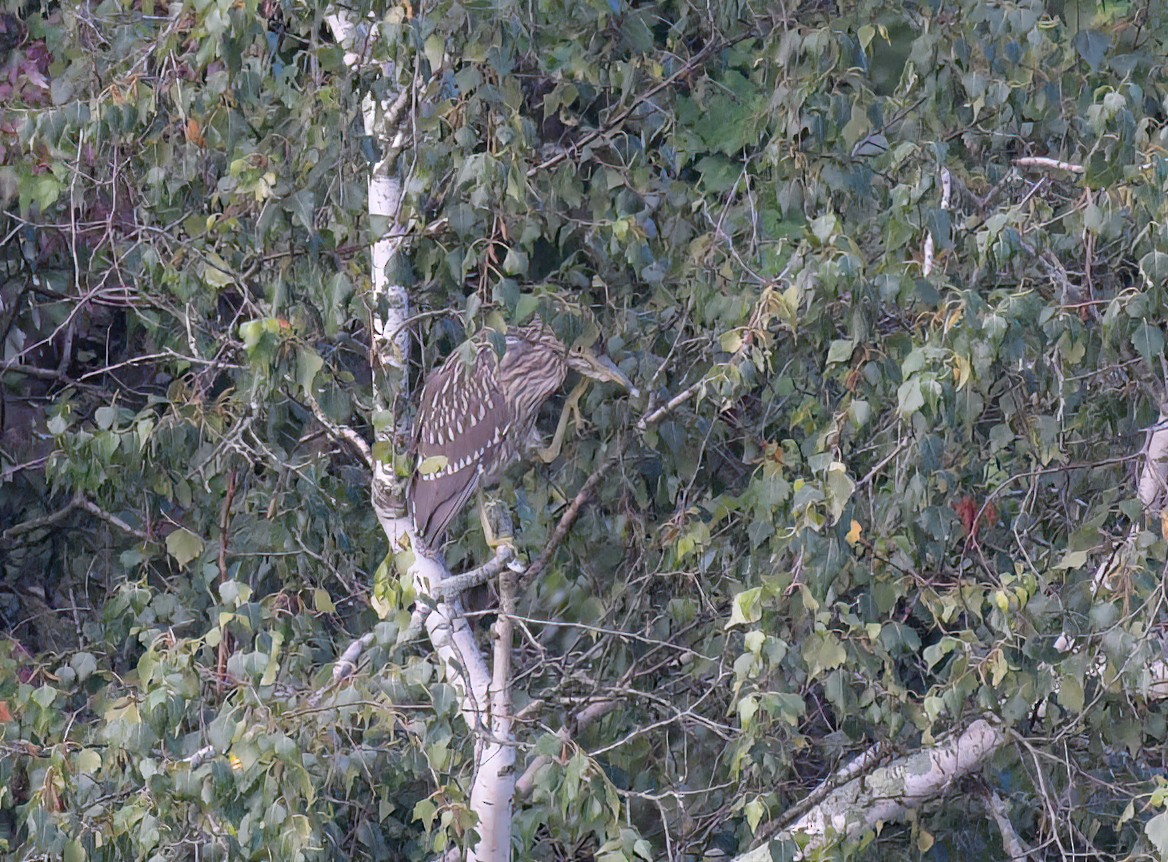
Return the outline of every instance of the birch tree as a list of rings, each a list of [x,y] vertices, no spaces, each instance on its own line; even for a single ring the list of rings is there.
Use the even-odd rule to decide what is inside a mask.
[[[1163,772],[1164,360],[1164,13],[1154,4],[815,3],[333,4],[214,0],[8,4],[0,14],[0,340],[0,845],[6,858],[595,859],[793,858],[798,855],[1152,858],[1168,851]],[[535,315],[605,350],[638,384],[637,399],[594,386],[582,397],[557,461],[514,467],[493,492],[514,523],[513,552],[489,548],[473,511],[455,521],[441,559],[416,554],[402,504],[414,397],[429,368]],[[485,579],[500,597],[487,612],[467,612],[460,589]],[[554,429],[567,394],[552,399],[538,425]]]

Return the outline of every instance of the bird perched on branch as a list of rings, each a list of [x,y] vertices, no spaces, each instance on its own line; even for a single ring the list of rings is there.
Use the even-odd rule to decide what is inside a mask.
[[[524,326],[507,330],[502,357],[485,338],[472,345],[473,357],[469,364],[454,354],[428,376],[423,387],[420,408],[414,423],[415,470],[407,490],[408,507],[418,536],[428,549],[435,549],[452,520],[476,491],[497,481],[503,472],[533,443],[535,422],[542,404],[562,386],[569,369],[591,379],[616,383],[635,393],[629,379],[609,360],[584,347],[567,348],[541,320]],[[583,381],[569,397],[551,445],[535,453],[546,462],[558,456],[569,412],[578,412],[577,403],[585,385]]]

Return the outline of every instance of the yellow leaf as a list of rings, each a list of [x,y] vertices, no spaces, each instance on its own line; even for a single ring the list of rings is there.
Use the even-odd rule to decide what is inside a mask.
[[[850,523],[850,528],[845,537],[846,541],[853,546],[859,541],[862,533],[862,526],[857,520],[852,519]]]
[[[1162,510],[1160,515],[1161,536],[1168,540],[1168,510]]]
[[[936,838],[930,833],[922,828],[919,832],[917,839],[918,850],[922,853],[927,853],[934,843]]]
[[[991,684],[995,687],[999,686],[1009,671],[1009,666],[1001,650],[995,650],[988,658],[991,665]]]
[[[447,464],[449,459],[445,456],[441,455],[435,455],[425,458],[419,465],[417,469],[419,474],[424,476],[437,473],[443,469]]]
[[[744,809],[752,834],[756,833],[760,822],[766,810],[760,799],[756,797],[751,802],[747,803]]]
[[[955,385],[958,390],[964,388],[971,376],[971,364],[966,358],[956,353],[953,357],[954,368],[952,372]]]

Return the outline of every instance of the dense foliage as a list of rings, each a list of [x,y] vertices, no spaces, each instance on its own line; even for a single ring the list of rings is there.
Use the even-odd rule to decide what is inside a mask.
[[[474,333],[542,315],[567,337],[595,338],[642,389],[636,398],[594,385],[558,462],[513,469],[499,494],[514,508],[520,552],[537,557],[566,505],[597,468],[604,478],[548,567],[521,595],[516,682],[521,758],[553,754],[515,813],[519,859],[686,859],[745,850],[852,755],[878,743],[903,753],[988,712],[1013,732],[1013,743],[957,797],[868,837],[861,858],[999,856],[1002,840],[983,800],[996,791],[1035,859],[1076,851],[1106,859],[1168,852],[1166,713],[1150,669],[1161,652],[1167,531],[1145,519],[1132,482],[1134,458],[1163,398],[1168,224],[1168,21],[1159,3],[938,0],[691,4],[688,0],[373,5],[370,50],[400,84],[418,80],[401,161],[410,188],[408,282],[417,314],[414,378]],[[0,434],[0,851],[14,859],[422,859],[466,838],[470,734],[425,640],[398,644],[413,593],[388,577],[365,466],[313,413],[373,438],[367,263],[366,171],[380,154],[359,128],[361,98],[386,91],[386,78],[351,74],[314,1],[152,0],[8,4],[0,19]],[[343,646],[374,627],[379,637],[355,678],[310,704]],[[464,569],[487,554],[474,513],[457,526],[447,560]],[[1133,524],[1140,539],[1110,563],[1108,589],[1093,590],[1093,573]],[[617,706],[566,739],[554,733],[600,699]]]

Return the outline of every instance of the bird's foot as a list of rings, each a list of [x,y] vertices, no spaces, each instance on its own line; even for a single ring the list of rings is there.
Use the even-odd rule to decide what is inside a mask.
[[[580,410],[579,405],[580,400],[588,386],[588,379],[583,379],[577,384],[569,395],[563,409],[552,440],[548,446],[536,451],[536,457],[545,463],[550,463],[559,457],[561,450],[569,419],[573,419],[578,431],[586,428],[586,422]]]

